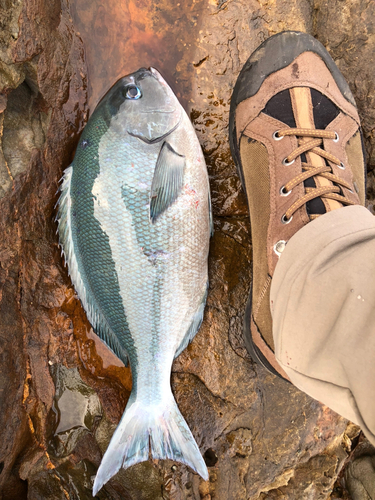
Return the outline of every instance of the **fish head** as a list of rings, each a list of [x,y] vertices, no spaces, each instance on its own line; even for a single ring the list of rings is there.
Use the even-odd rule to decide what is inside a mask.
[[[182,108],[173,92],[158,71],[153,68],[142,68],[137,71],[120,79],[107,93],[100,102],[95,111],[95,115],[102,114],[109,128],[114,132],[122,136],[128,134],[150,144],[160,141],[179,126],[182,115]]]

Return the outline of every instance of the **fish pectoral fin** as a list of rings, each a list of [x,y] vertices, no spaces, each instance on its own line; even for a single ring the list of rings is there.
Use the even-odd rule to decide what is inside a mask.
[[[159,216],[176,200],[182,188],[185,163],[185,156],[178,154],[168,142],[164,142],[159,154],[156,165],[151,188],[150,205],[150,219],[153,224]]]

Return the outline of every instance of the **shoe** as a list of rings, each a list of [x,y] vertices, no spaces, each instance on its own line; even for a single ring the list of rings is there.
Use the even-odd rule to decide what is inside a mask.
[[[248,200],[253,250],[253,281],[245,316],[245,343],[253,359],[273,373],[289,379],[275,359],[270,304],[270,288],[275,266],[289,239],[306,224],[325,213],[341,207],[365,202],[365,158],[359,118],[355,102],[347,83],[325,48],[312,36],[299,32],[283,32],[268,39],[251,55],[240,73],[232,95],[229,126],[231,150]]]

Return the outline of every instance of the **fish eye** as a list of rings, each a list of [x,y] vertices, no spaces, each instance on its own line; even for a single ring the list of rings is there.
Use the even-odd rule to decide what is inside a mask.
[[[124,88],[123,92],[125,96],[125,98],[134,100],[138,99],[143,96],[142,95],[141,90],[135,85],[128,85],[128,86]]]

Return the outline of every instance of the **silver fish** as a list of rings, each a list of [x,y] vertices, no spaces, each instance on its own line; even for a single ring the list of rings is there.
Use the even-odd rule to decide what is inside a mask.
[[[197,332],[202,321],[208,286],[207,261],[212,224],[209,185],[204,158],[197,137],[188,117],[169,86],[156,69],[142,69],[119,80],[102,99],[84,129],[72,165],[65,170],[62,182],[57,215],[59,238],[72,281],[94,330],[112,351],[126,364],[130,362],[133,386],[125,411],[107,449],[97,473],[93,490],[94,496],[118,470],[149,459],[149,451],[154,459],[171,459],[188,465],[207,481],[208,472],[197,445],[175,402],[170,385],[171,363],[185,348]]]

